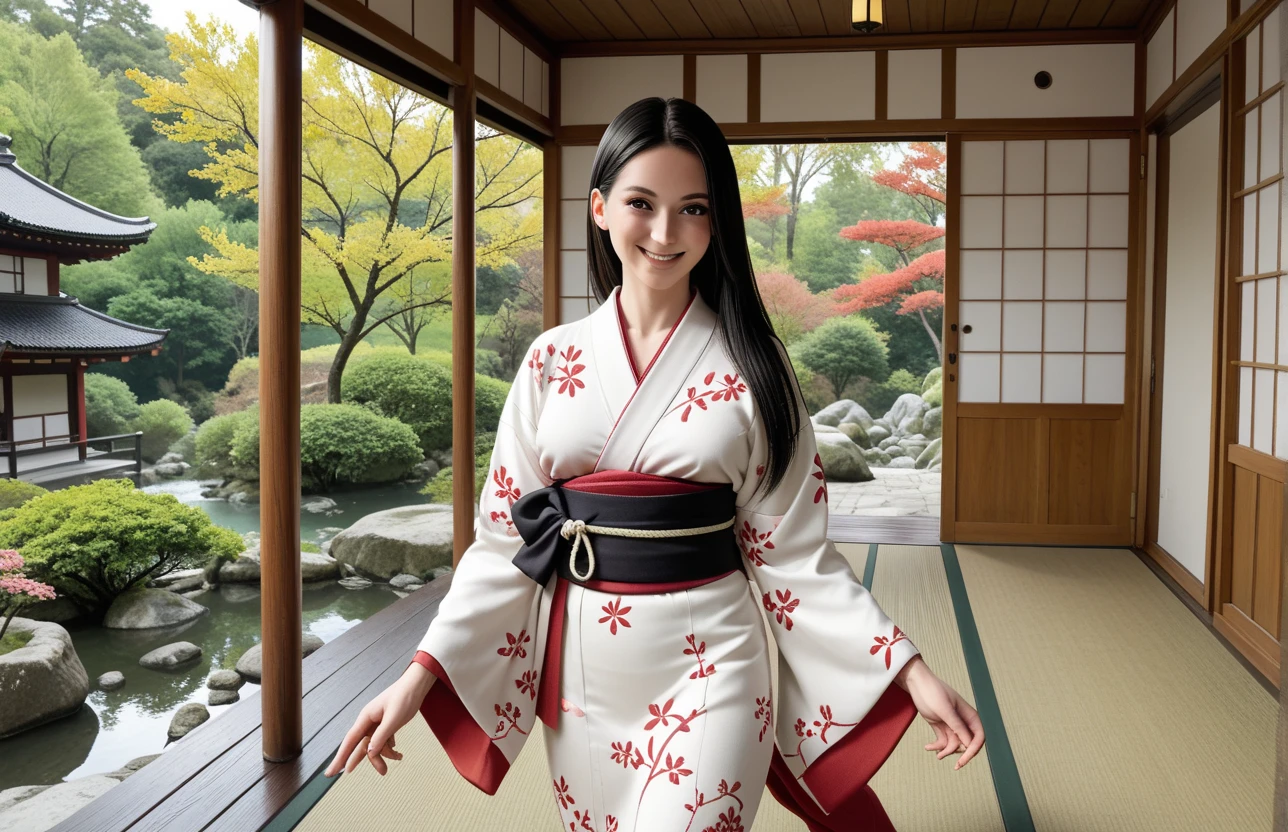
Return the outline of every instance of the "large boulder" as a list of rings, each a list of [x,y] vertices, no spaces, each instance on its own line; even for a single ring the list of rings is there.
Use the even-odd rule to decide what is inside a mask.
[[[886,467],[890,461],[891,457],[879,448],[872,448],[863,450],[864,459],[872,467]]]
[[[919,469],[928,469],[941,463],[942,438],[935,438],[916,459],[916,467]]]
[[[871,426],[873,420],[866,410],[856,402],[848,399],[835,402],[820,410],[813,418],[816,423],[835,427],[847,423],[854,423],[862,425],[865,429]]]
[[[16,617],[9,622],[8,633],[32,633],[27,645],[0,656],[0,739],[76,713],[80,710],[89,693],[89,677],[75,650],[68,631],[59,624]],[[0,829],[17,828],[0,823]]]
[[[866,482],[875,479],[865,459],[863,450],[842,433],[838,432],[834,433],[821,433],[816,435],[818,451],[827,480],[837,482]]]
[[[912,457],[906,456],[901,456],[892,459],[886,467],[892,469],[914,469],[916,466],[915,461]]]
[[[857,422],[843,422],[837,427],[857,445],[862,448],[868,448],[872,447],[872,442],[866,430],[863,425]]]
[[[892,434],[899,436],[921,433],[923,428],[921,418],[929,408],[925,401],[918,395],[914,393],[907,393],[900,396],[883,419],[887,423],[892,427]]]
[[[248,680],[257,684],[261,682],[262,672],[262,644],[257,644],[244,653],[235,666],[236,672]],[[323,646],[323,639],[305,632],[302,636],[302,657],[306,657]]]
[[[872,447],[879,447],[880,443],[891,436],[891,431],[885,427],[879,424],[875,424],[866,429]]]
[[[23,616],[27,619],[61,624],[71,622],[89,614],[87,610],[68,596],[60,596],[50,601],[36,601],[26,605],[22,608]]]
[[[385,582],[402,573],[427,579],[433,569],[452,563],[453,519],[450,506],[428,504],[391,509],[367,515],[337,535],[331,542],[329,553],[340,563],[350,565],[356,573],[369,579]]]
[[[926,412],[922,418],[922,432],[928,439],[935,439],[942,436],[942,407],[933,407]]]
[[[0,829],[28,832],[43,832],[54,827],[119,784],[120,780],[107,775],[92,775],[50,786],[0,812]]]
[[[120,595],[109,608],[101,625],[110,629],[142,629],[170,626],[187,622],[209,612],[208,608],[167,590],[146,588],[138,588]]]

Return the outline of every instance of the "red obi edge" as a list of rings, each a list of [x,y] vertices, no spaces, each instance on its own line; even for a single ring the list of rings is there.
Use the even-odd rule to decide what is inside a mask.
[[[894,830],[868,782],[893,751],[917,713],[909,693],[892,683],[863,721],[808,766],[802,778],[819,805],[804,792],[775,746],[766,784],[779,802],[805,821],[811,832],[848,832],[860,830]],[[494,795],[511,764],[485,730],[473,720],[439,661],[426,651],[417,651],[411,663],[419,663],[438,678],[418,708],[460,775],[487,794]],[[537,718],[553,729],[557,727],[562,700],[559,694],[564,615],[568,582],[558,577],[553,595],[536,707]],[[633,496],[677,494],[720,488],[722,484],[696,483],[681,479],[626,471],[608,470],[568,480],[561,486],[571,490]],[[588,581],[583,585],[589,589],[620,594],[656,594],[685,590],[726,577],[729,573],[693,581],[652,584]]]

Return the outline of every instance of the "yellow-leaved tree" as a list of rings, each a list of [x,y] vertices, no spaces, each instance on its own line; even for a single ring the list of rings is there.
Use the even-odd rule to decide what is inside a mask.
[[[331,327],[342,339],[328,377],[328,400],[339,403],[342,373],[355,346],[378,327],[390,324],[414,353],[416,336],[435,308],[451,307],[451,284],[440,264],[450,264],[452,248],[452,110],[312,43],[306,42],[303,82],[303,319]],[[237,194],[258,198],[258,57],[255,37],[237,38],[231,27],[213,19],[201,23],[189,12],[186,31],[167,35],[171,59],[181,67],[181,80],[173,81],[130,69],[126,74],[144,89],[144,97],[134,101],[150,113],[174,116],[171,123],[155,120],[154,128],[173,142],[201,142],[212,161],[191,175],[218,183],[220,195]],[[542,153],[539,149],[479,124],[476,128],[476,264],[501,267],[541,242]],[[203,236],[216,252],[191,261],[202,270],[254,289],[259,285],[258,250],[230,241],[224,229],[202,228]]]

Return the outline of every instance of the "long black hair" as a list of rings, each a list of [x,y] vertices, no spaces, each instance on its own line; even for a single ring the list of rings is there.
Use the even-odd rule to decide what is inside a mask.
[[[784,478],[796,449],[796,439],[801,427],[796,401],[798,382],[767,314],[756,283],[747,246],[738,181],[728,142],[713,119],[701,108],[685,99],[652,97],[640,100],[626,108],[610,123],[596,151],[590,174],[590,188],[598,188],[606,199],[625,165],[638,153],[666,144],[696,153],[703,164],[710,204],[711,240],[707,250],[690,274],[690,285],[696,287],[709,307],[718,315],[721,337],[732,359],[750,388],[768,439],[767,476],[760,482],[769,494]],[[622,282],[622,264],[612,245],[609,231],[599,228],[587,211],[588,268],[591,287],[601,304]]]

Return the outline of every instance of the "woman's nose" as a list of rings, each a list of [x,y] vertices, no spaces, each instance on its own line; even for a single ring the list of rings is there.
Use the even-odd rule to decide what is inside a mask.
[[[660,244],[665,245],[671,245],[675,240],[675,229],[674,220],[663,213],[653,222],[652,227],[651,237]]]

